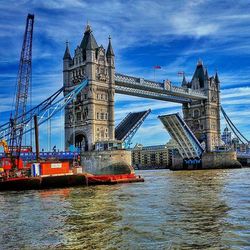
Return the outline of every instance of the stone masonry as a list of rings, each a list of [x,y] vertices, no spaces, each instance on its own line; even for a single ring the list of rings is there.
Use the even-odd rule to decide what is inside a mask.
[[[193,101],[188,104],[183,104],[183,113],[184,119],[187,124],[200,142],[204,144],[208,153],[214,150],[216,146],[220,145],[220,83],[219,78],[217,72],[216,72],[215,76],[209,77],[207,71],[203,65],[203,64],[200,60],[198,63],[191,82],[187,82],[184,75],[182,87],[186,88],[199,89],[203,90],[207,96],[207,100],[197,101]]]
[[[115,68],[114,63],[114,54],[110,37],[109,40],[107,51],[103,47],[98,45],[94,37],[90,26],[87,25],[83,38],[79,46],[76,47],[73,58],[71,56],[68,44],[66,44],[66,48],[63,59],[63,81],[65,89],[64,92],[65,96],[75,86],[82,82],[84,79],[88,79],[88,85],[77,97],[73,102],[65,108],[65,147],[67,151],[71,144],[81,148],[82,151],[89,151],[93,150],[96,142],[104,140],[114,140],[114,134],[114,72]]]

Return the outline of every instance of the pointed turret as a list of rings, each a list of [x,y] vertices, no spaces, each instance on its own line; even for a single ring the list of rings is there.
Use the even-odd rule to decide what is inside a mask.
[[[91,27],[88,23],[87,25],[84,33],[84,36],[81,42],[80,47],[82,49],[83,57],[84,61],[86,58],[86,50],[94,50],[98,48],[97,42],[96,41],[94,37],[92,32]]]
[[[215,81],[216,83],[220,83],[220,82],[217,71],[216,72],[215,77]]]
[[[191,82],[194,83],[198,81],[199,86],[200,88],[204,88],[205,84],[205,82],[208,78],[208,74],[205,68],[204,67],[203,62],[199,59],[198,63]]]
[[[88,42],[86,48],[86,50],[94,50],[98,48],[98,46],[94,37],[92,34],[92,32],[89,37]]]
[[[209,79],[208,72],[207,68],[206,70],[205,68],[205,75],[206,79]]]
[[[109,42],[106,54],[107,57],[114,56],[114,53],[111,42],[111,38],[109,35]]]
[[[187,87],[187,83],[188,84],[186,80],[185,74],[183,74],[182,86],[181,84],[182,87]]]
[[[63,58],[63,60],[70,59],[68,60],[72,60],[70,53],[70,52],[68,44],[68,40],[66,43],[66,47],[65,52]]]
[[[63,78],[64,86],[69,86],[70,84],[70,78],[69,69],[72,62],[72,58],[71,57],[69,48],[68,41],[66,41],[66,47],[65,52],[63,58]]]

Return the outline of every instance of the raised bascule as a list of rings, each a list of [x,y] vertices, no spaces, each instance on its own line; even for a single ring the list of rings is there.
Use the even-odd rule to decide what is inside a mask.
[[[109,38],[107,50],[102,46],[98,46],[90,26],[91,25],[87,25],[80,45],[76,47],[73,58],[71,56],[69,46],[67,42],[63,60],[63,74],[64,94],[66,95],[84,80],[88,79],[88,85],[78,94],[76,99],[69,105],[65,107],[65,146],[66,150],[73,146],[81,149],[82,159],[82,163],[91,172],[124,170],[122,166],[129,166],[131,163],[130,151],[121,149],[123,141],[115,137],[114,98],[115,93],[123,94],[178,103],[182,103],[183,116],[184,120],[181,123],[178,118],[173,117],[173,126],[183,126],[185,127],[178,129],[179,133],[175,133],[175,140],[185,141],[187,145],[194,145],[192,141],[186,141],[195,137],[198,147],[203,149],[200,154],[195,156],[200,160],[199,167],[219,167],[218,164],[223,167],[237,166],[236,156],[233,152],[222,153],[214,152],[220,144],[220,83],[217,71],[215,76],[210,77],[202,62],[199,60],[191,82],[187,82],[184,75],[181,87],[174,86],[168,79],[162,83],[126,75],[115,72],[115,56],[110,37]],[[192,162],[179,151],[181,153],[176,157],[174,166],[182,166],[186,162],[187,168]],[[164,124],[165,119],[162,116],[160,119],[168,130],[170,127]],[[187,136],[185,126],[189,127],[189,132],[192,136]],[[191,147],[186,150],[193,150]],[[195,157],[190,156],[191,160]]]

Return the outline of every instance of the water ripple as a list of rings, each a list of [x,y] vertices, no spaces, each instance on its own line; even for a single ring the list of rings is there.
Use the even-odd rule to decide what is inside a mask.
[[[236,170],[192,171],[172,172],[167,170],[147,171],[142,171],[138,173],[146,178],[144,183],[127,184],[119,185],[60,189],[56,190],[13,192],[0,193],[0,249],[151,249],[250,249],[250,183],[249,179],[250,169],[238,169]]]

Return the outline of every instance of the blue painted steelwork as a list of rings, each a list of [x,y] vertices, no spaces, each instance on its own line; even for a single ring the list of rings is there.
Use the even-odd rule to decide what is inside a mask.
[[[25,118],[24,124],[27,124],[31,121],[34,116],[39,114],[48,108],[61,93],[62,93],[64,89],[63,87],[57,91],[52,95],[41,103],[27,112],[25,115],[26,119]],[[0,125],[0,139],[7,138],[8,138],[10,132],[9,130],[10,126],[10,122],[7,122],[7,123]]]
[[[197,164],[204,150],[199,142],[188,126],[179,114],[180,113],[175,113],[177,114],[165,115],[157,117],[161,120],[161,121],[170,134],[176,142],[178,150],[183,159],[188,160],[187,164]]]
[[[39,157],[44,160],[48,159],[57,158],[55,159],[66,160],[71,160],[76,159],[79,155],[79,153],[75,152],[70,152],[66,151],[68,152],[40,152]],[[24,161],[31,161],[36,159],[36,153],[34,152],[29,152],[25,153],[21,153],[20,156]],[[0,153],[0,159],[5,157],[5,153]]]
[[[185,164],[190,165],[200,164],[201,163],[201,159],[184,159]]]
[[[198,141],[196,137],[188,126],[182,118],[178,112],[176,115],[176,116],[179,121],[183,126],[185,128],[185,132],[187,133],[188,138],[189,138],[192,145],[195,148],[197,155],[201,156],[204,151],[204,150],[201,145],[199,141]]]
[[[24,122],[25,127],[24,125],[24,130],[23,134],[27,133],[32,130],[34,129],[34,125],[32,123],[32,119],[36,114],[38,117],[38,124],[39,126],[46,122],[48,120],[53,116],[63,109],[80,93],[82,89],[86,87],[88,83],[88,80],[86,79],[74,88],[66,95],[58,100],[56,100],[58,96],[62,93],[63,89],[64,88],[62,88],[55,93],[50,97],[40,104],[34,108],[27,112],[28,113],[27,118]],[[6,123],[1,126],[0,127],[0,139],[4,139],[8,140],[10,135],[10,123]],[[24,124],[17,124],[18,127]]]
[[[123,144],[125,148],[130,148],[131,142],[133,137],[148,115],[150,114],[151,110],[150,108],[149,110],[142,112],[129,113],[121,122],[121,123],[117,125],[116,130],[116,139],[123,141]],[[127,128],[127,132],[126,130]]]

